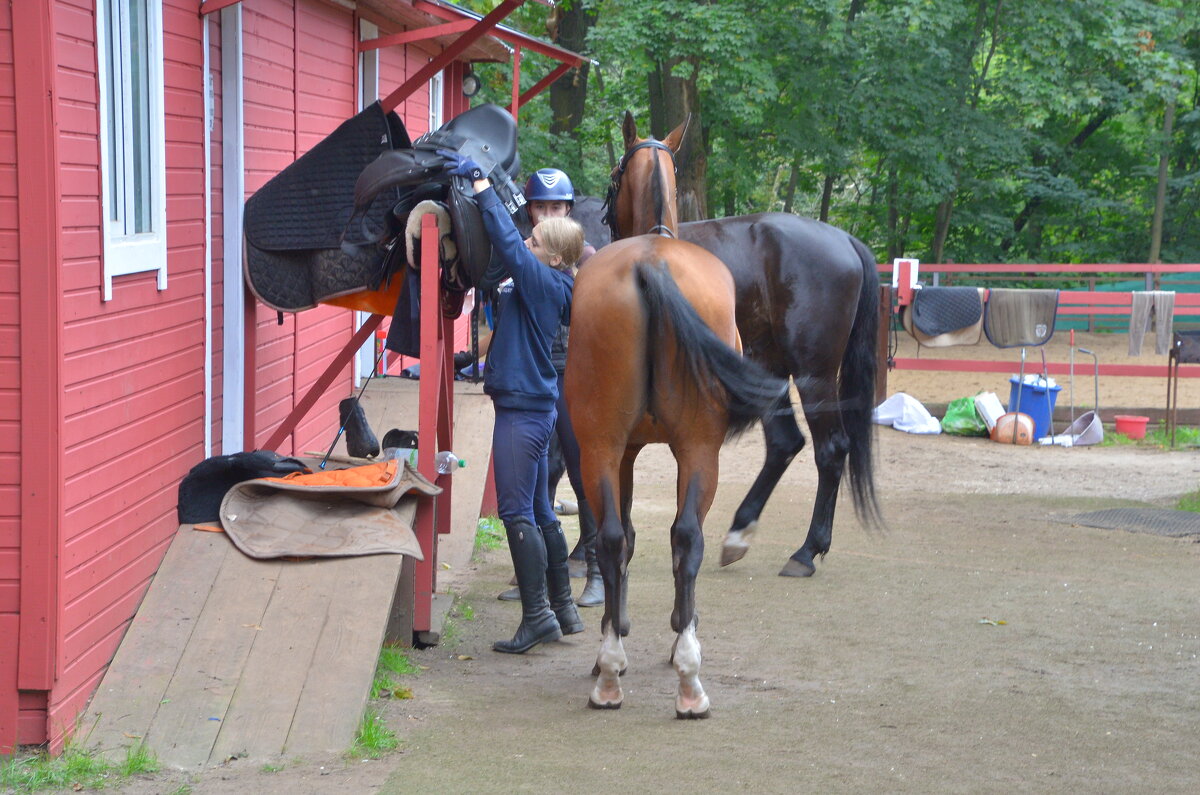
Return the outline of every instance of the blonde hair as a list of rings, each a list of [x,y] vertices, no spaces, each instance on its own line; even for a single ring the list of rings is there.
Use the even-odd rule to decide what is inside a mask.
[[[535,227],[539,232],[541,244],[549,256],[561,256],[562,264],[558,266],[560,270],[568,270],[577,264],[583,253],[584,237],[582,228],[576,220],[565,218],[546,218]]]

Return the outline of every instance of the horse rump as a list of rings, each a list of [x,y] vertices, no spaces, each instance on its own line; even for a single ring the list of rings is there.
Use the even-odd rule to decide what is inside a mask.
[[[757,363],[743,356],[718,336],[703,320],[678,287],[664,261],[655,263],[639,262],[634,269],[635,279],[647,312],[649,339],[660,339],[672,333],[676,340],[676,363],[687,376],[686,387],[698,389],[705,398],[725,407],[728,417],[727,439],[741,433],[762,417],[776,410],[788,396],[788,382],[771,374]],[[646,358],[650,371],[648,375],[648,392],[652,394],[654,386],[654,356]]]

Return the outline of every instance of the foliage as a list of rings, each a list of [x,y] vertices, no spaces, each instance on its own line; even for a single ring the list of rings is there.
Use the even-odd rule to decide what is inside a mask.
[[[818,215],[861,236],[874,251],[961,262],[1142,262],[1148,259],[1160,153],[1168,158],[1161,258],[1168,262],[1200,262],[1200,4],[1181,0],[827,0],[573,0],[597,13],[585,54],[597,60],[604,85],[589,83],[585,120],[575,132],[584,152],[579,164],[560,162],[583,193],[600,194],[612,164],[607,148],[619,145],[619,117],[628,108],[649,129],[649,74],[664,64],[678,77],[695,77],[700,106],[700,133],[691,140],[706,152],[708,206],[713,214],[783,210]],[[555,155],[548,103],[537,99],[521,108],[521,159],[533,169]],[[485,96],[504,105],[511,99],[510,65],[500,63],[487,70]],[[508,22],[543,36],[547,10],[528,2]],[[526,90],[554,65],[547,59],[525,52],[520,87]],[[1175,109],[1171,137],[1163,137],[1168,107]],[[491,10],[493,0],[476,0],[477,11]]]

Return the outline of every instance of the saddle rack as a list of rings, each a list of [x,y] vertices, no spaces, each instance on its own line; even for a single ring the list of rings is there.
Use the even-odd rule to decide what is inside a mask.
[[[420,279],[423,295],[437,297],[422,302],[420,318],[421,332],[420,348],[422,368],[430,376],[420,379],[418,436],[423,442],[418,448],[417,469],[423,476],[443,489],[439,497],[419,498],[413,527],[425,559],[416,562],[413,585],[415,594],[412,622],[415,632],[428,631],[432,625],[432,597],[436,590],[438,534],[450,532],[453,478],[438,474],[434,460],[436,450],[453,450],[453,319],[444,318],[438,285],[439,274],[437,246],[423,246],[421,253]],[[380,325],[384,315],[372,314],[335,358],[264,445],[263,449],[276,450]],[[432,214],[422,219],[422,234],[430,241],[438,238],[437,222]],[[412,638],[389,638],[408,643]]]

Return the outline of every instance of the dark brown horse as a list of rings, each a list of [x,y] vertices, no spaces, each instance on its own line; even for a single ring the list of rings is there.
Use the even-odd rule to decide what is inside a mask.
[[[704,248],[725,263],[735,280],[737,324],[746,354],[779,378],[793,377],[810,430],[819,480],[806,540],[784,565],[779,575],[806,577],[815,572],[815,558],[828,552],[839,488],[848,463],[850,485],[856,513],[869,524],[880,522],[873,477],[871,412],[875,401],[879,284],[874,257],[864,244],[848,233],[824,223],[786,213],[767,213],[680,224],[679,238]],[[746,554],[763,508],[781,477],[806,442],[792,411],[777,411],[763,421],[767,458],[751,489],[738,508],[722,548],[721,566],[733,563]],[[648,231],[654,223],[643,217],[622,217],[619,194],[606,219],[614,239]],[[640,141],[632,117],[627,113],[623,130],[627,148]],[[623,160],[613,176],[616,187],[630,167]],[[662,143],[675,152],[681,141],[669,135]],[[663,216],[674,218],[674,201]]]
[[[671,626],[677,634],[670,656],[679,678],[675,707],[678,718],[707,718],[710,704],[699,679],[700,647],[696,637],[695,583],[703,555],[702,525],[717,487],[719,448],[728,435],[744,429],[786,399],[786,381],[773,377],[740,354],[733,278],[720,259],[694,245],[674,239],[674,171],[670,148],[678,145],[679,130],[664,142],[635,140],[622,160],[624,172],[614,205],[621,220],[663,233],[622,239],[593,255],[577,277],[573,298],[571,334],[565,380],[566,399],[581,451],[581,466],[586,494],[598,520],[597,552],[605,587],[603,638],[595,669],[597,679],[588,701],[594,708],[618,708],[624,699],[619,679],[627,663],[621,638],[630,631],[626,606],[626,578],[636,539],[631,517],[634,460],[646,443],[668,443],[678,465],[677,512],[670,530],[675,589]]]

